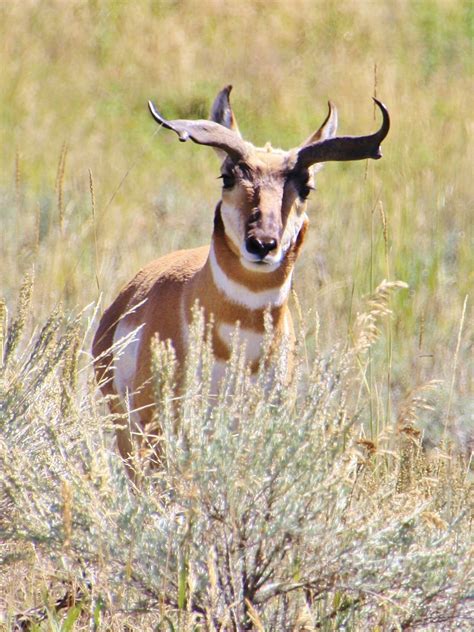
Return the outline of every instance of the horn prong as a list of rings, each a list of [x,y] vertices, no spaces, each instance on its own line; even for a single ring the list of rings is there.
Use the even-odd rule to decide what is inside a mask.
[[[297,166],[306,168],[314,164],[329,161],[339,161],[360,160],[369,158],[378,159],[382,157],[382,153],[380,149],[380,145],[387,135],[390,128],[390,119],[388,111],[385,105],[374,97],[375,102],[381,111],[383,119],[382,124],[378,131],[370,135],[364,136],[355,136],[335,137],[323,140],[304,146],[298,151]]]
[[[162,126],[173,131],[178,134],[179,140],[182,142],[186,142],[189,138],[189,133],[184,130],[180,130],[173,126],[173,123],[165,119],[159,112],[156,107],[150,99],[148,105],[149,110],[154,119]]]

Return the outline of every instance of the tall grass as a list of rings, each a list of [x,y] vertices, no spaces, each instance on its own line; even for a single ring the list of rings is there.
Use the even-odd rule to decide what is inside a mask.
[[[368,396],[358,394],[361,378],[359,365],[378,338],[377,324],[388,315],[387,300],[397,285],[384,283],[367,302],[367,310],[360,315],[353,345],[321,356],[316,350],[308,368],[301,359],[290,386],[280,364],[286,350],[251,381],[241,349],[236,344],[217,402],[209,409],[212,357],[198,311],[186,371],[189,385],[180,401],[173,403],[173,354],[165,343],[155,347],[155,383],[164,456],[162,469],[150,469],[146,450],[136,457],[139,485],[133,489],[111,442],[112,420],[98,408],[91,385],[87,385],[88,353],[80,350],[87,315],[69,322],[55,313],[33,339],[23,344],[18,332],[21,312],[9,328],[2,372],[2,441],[0,446],[3,555],[4,623],[8,629],[73,629],[182,629],[235,630],[258,629],[469,629],[473,614],[469,597],[470,559],[467,463],[449,444],[429,458],[423,448],[416,425],[417,411],[428,403],[418,392],[400,407],[398,425],[388,428],[373,441],[364,438],[360,411]],[[151,442],[156,440],[156,428],[147,428]],[[23,293],[22,308],[27,308],[27,293]]]
[[[37,629],[245,629],[471,629],[468,505],[469,455],[472,448],[470,341],[472,337],[472,97],[466,87],[472,83],[472,2],[263,2],[254,1],[68,2],[31,0],[0,5],[0,137],[0,362],[1,626]],[[113,446],[113,420],[96,394],[90,364],[90,339],[100,310],[142,264],[170,250],[207,243],[218,193],[218,162],[207,148],[181,144],[151,122],[144,104],[152,97],[167,117],[204,117],[216,92],[230,81],[240,129],[251,141],[288,147],[297,145],[323,121],[328,97],[338,105],[341,134],[365,133],[378,126],[369,96],[375,94],[387,103],[393,122],[381,162],[325,165],[310,203],[311,229],[296,272],[294,313],[300,325],[297,375],[291,388],[281,383],[249,385],[236,349],[224,395],[210,413],[205,396],[206,379],[197,387],[191,358],[187,396],[180,404],[171,403],[172,353],[155,350],[156,386],[166,459],[164,471],[149,473],[144,455],[136,455],[144,476],[141,488],[132,490]],[[197,330],[194,354],[207,352]],[[396,278],[409,285],[393,292]]]

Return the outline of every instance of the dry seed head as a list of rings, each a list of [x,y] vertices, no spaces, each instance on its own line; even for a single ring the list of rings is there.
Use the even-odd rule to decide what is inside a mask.
[[[377,451],[376,444],[372,441],[364,439],[357,439],[356,444],[361,446],[365,448],[367,451],[369,455],[372,455]]]
[[[31,272],[26,273],[21,287],[16,317],[9,328],[7,338],[5,353],[5,360],[16,348],[21,338],[25,325],[27,317],[30,311],[29,309],[31,301],[34,284],[34,274],[32,270]]]
[[[417,420],[419,411],[424,410],[433,410],[433,405],[431,401],[427,399],[426,394],[436,390],[442,382],[438,380],[432,380],[427,383],[419,386],[411,390],[405,397],[400,406],[397,421],[397,427],[398,431],[411,436],[419,436],[419,431],[413,427]]]
[[[61,395],[61,406],[64,417],[68,415],[72,402],[72,395],[75,391],[77,386],[78,362],[79,353],[81,342],[81,334],[77,323],[76,326],[67,337],[68,338],[62,372],[63,377]]]
[[[414,441],[417,442],[421,434],[421,431],[413,427],[412,425],[408,424],[403,424],[405,425],[400,425],[398,428],[398,432],[405,435],[405,436],[413,438]]]
[[[300,328],[304,330],[306,327],[305,317],[304,317],[302,308],[296,290],[292,287],[291,294],[295,307],[296,312],[300,323]]]
[[[389,303],[391,295],[396,289],[404,289],[409,286],[401,281],[392,281],[383,280],[370,296],[368,297],[367,304],[368,309],[357,316],[354,327],[354,339],[353,348],[356,353],[362,353],[367,351],[379,337],[378,321],[392,313],[389,307]]]
[[[176,355],[175,350],[170,341],[162,341],[156,336],[152,341],[152,371],[154,382],[154,388],[156,400],[162,405],[172,400],[175,386],[177,366]]]
[[[433,380],[410,391],[401,406],[397,420],[397,430],[399,438],[400,466],[397,487],[397,491],[406,491],[414,487],[421,491],[420,483],[426,478],[426,462],[421,443],[421,431],[415,427],[419,410],[432,410],[433,406],[426,398],[419,395],[432,391],[440,385],[439,381]]]

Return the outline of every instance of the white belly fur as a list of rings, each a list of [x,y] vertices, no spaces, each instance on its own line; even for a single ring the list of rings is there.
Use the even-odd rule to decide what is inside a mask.
[[[229,350],[232,348],[232,337],[236,331],[237,332],[239,345],[245,345],[245,354],[247,362],[254,362],[260,358],[262,351],[263,334],[247,328],[239,328],[237,331],[234,324],[222,323],[218,325],[217,332],[220,339],[225,343]]]
[[[134,388],[133,382],[136,371],[137,365],[138,352],[140,344],[140,331],[141,327],[135,327],[128,323],[125,317],[119,323],[115,331],[113,340],[114,350],[114,385],[115,389],[120,396],[126,400],[128,393],[132,392]]]

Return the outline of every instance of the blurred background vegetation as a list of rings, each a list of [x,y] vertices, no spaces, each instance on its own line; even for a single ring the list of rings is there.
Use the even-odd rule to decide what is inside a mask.
[[[103,306],[144,263],[173,249],[200,245],[209,241],[215,204],[219,197],[218,162],[210,149],[177,143],[175,136],[155,127],[145,105],[150,97],[168,118],[205,117],[216,92],[229,82],[234,85],[233,104],[243,135],[255,143],[286,147],[298,145],[324,118],[329,97],[339,106],[340,134],[368,133],[379,124],[370,98],[374,93],[387,104],[393,121],[382,161],[326,165],[318,179],[319,190],[310,199],[311,230],[296,275],[296,289],[305,314],[317,312],[320,321],[319,342],[326,349],[347,338],[362,298],[384,278],[407,281],[410,290],[398,293],[392,304],[395,316],[378,351],[370,359],[385,366],[378,384],[371,384],[376,400],[389,381],[395,395],[434,378],[444,379],[453,424],[464,425],[469,387],[469,303],[462,323],[463,305],[472,285],[471,247],[473,160],[472,150],[473,4],[470,0],[448,1],[278,1],[170,0],[133,2],[28,0],[0,4],[0,136],[0,290],[9,307],[14,306],[23,275],[34,267],[35,281],[31,326],[41,321],[59,302],[72,312],[103,296]]]
[[[474,5],[471,0],[326,1],[182,0],[145,1],[3,0],[0,13],[0,628],[8,630],[197,630],[193,604],[203,604],[208,629],[226,629],[226,612],[237,608],[234,629],[294,630],[472,629],[472,562],[469,558],[472,366],[473,56]],[[206,117],[214,95],[229,82],[240,129],[250,141],[288,148],[303,141],[325,118],[329,98],[339,107],[340,134],[366,134],[380,125],[370,97],[375,94],[388,105],[393,123],[380,161],[326,164],[310,201],[311,228],[295,276],[294,314],[306,321],[307,374],[284,395],[244,383],[209,414],[198,386],[186,392],[178,425],[168,406],[159,411],[168,459],[165,467],[132,491],[112,442],[112,419],[96,395],[89,353],[95,311],[99,312],[143,264],[169,251],[208,243],[220,188],[218,160],[209,148],[183,143],[153,123],[145,105],[150,97],[167,118]],[[228,596],[227,586],[249,584],[244,560],[266,567],[260,591]],[[213,507],[228,507],[221,520]]]

